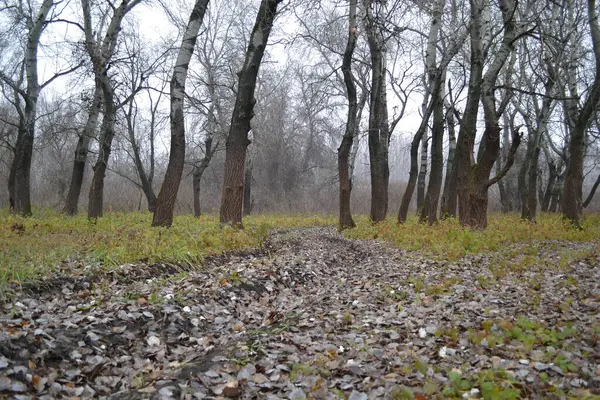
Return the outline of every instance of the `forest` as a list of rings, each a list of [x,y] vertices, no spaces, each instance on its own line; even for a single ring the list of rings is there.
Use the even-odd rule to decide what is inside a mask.
[[[600,27],[596,0],[211,0],[0,0],[0,397],[20,398],[291,399],[600,399],[600,204],[595,196],[599,184]]]

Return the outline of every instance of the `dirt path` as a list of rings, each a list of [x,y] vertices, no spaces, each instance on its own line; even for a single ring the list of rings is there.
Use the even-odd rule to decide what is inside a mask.
[[[93,279],[72,278],[53,281],[36,291],[19,292],[0,308],[0,395],[16,396],[145,399],[238,397],[243,398],[419,398],[480,397],[493,398],[539,398],[600,395],[600,271],[598,255],[564,265],[559,258],[564,248],[579,252],[593,245],[555,242],[539,245],[540,264],[521,268],[505,264],[501,256],[472,257],[456,263],[440,262],[373,242],[351,241],[324,227],[276,232],[263,250],[215,258],[197,270],[178,273],[169,266],[124,266],[121,271],[97,276]],[[508,251],[528,257],[532,249],[515,246]]]

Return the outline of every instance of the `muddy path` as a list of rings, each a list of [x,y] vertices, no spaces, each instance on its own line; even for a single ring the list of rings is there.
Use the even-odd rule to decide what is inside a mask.
[[[12,298],[0,307],[0,397],[146,399],[195,398],[348,398],[352,399],[486,397],[499,393],[507,398],[556,398],[600,395],[600,271],[598,254],[586,252],[586,257],[566,263],[560,259],[564,249],[575,252],[592,248],[593,244],[552,242],[539,244],[539,263],[522,268],[503,264],[502,257],[493,254],[470,257],[453,263],[441,261],[369,241],[350,241],[328,227],[276,231],[263,249],[219,256],[194,269],[135,265],[91,277],[65,277],[14,292]],[[519,245],[510,250],[519,254]]]

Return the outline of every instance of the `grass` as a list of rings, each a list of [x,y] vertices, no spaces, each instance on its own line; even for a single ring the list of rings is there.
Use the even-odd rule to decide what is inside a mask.
[[[273,215],[252,216],[244,219],[246,230],[239,230],[220,225],[217,216],[207,215],[196,218],[189,216],[176,217],[172,228],[151,228],[151,213],[129,213],[109,212],[94,224],[89,222],[84,214],[70,218],[49,209],[37,209],[33,217],[27,218],[11,215],[5,210],[0,211],[0,294],[3,286],[11,282],[22,283],[42,278],[52,272],[59,273],[69,264],[69,273],[84,271],[86,266],[99,266],[108,267],[131,263],[148,263],[161,262],[182,265],[193,265],[201,263],[204,257],[232,250],[262,246],[267,238],[269,229],[279,228],[334,225],[336,221],[332,218],[313,216],[295,216]]]
[[[538,218],[537,223],[530,223],[522,220],[515,214],[504,214],[494,213],[489,216],[488,228],[482,231],[478,231],[463,227],[454,219],[441,221],[433,227],[419,223],[417,217],[412,217],[404,224],[398,225],[395,219],[390,218],[374,226],[365,216],[357,219],[357,228],[345,231],[345,237],[360,239],[376,239],[389,242],[403,249],[414,251],[420,251],[440,259],[451,260],[456,260],[467,255],[490,251],[502,250],[506,244],[520,243],[532,245],[539,241],[548,240],[555,240],[581,242],[591,242],[600,238],[600,214],[587,215],[582,224],[583,230],[575,229],[558,214],[541,214]]]
[[[201,263],[204,257],[232,250],[262,246],[272,228],[336,225],[336,217],[269,215],[251,216],[244,220],[246,230],[239,230],[219,225],[217,216],[207,215],[197,218],[190,216],[176,217],[172,228],[150,228],[151,213],[108,213],[94,224],[89,222],[85,216],[67,217],[49,209],[37,209],[33,217],[25,218],[12,215],[5,210],[0,211],[0,289],[9,282],[21,283],[42,278],[50,273],[83,273],[88,265],[108,268],[126,263],[148,263],[161,262],[182,265],[195,265]],[[583,230],[574,229],[557,215],[542,214],[535,225],[522,221],[515,215],[491,214],[489,220],[489,228],[483,232],[461,227],[455,220],[443,221],[433,227],[418,223],[417,218],[412,218],[405,224],[398,226],[392,218],[373,226],[366,217],[358,217],[358,227],[344,232],[347,237],[363,239],[381,239],[408,250],[421,251],[438,259],[456,260],[465,255],[504,249],[505,244],[518,243],[531,244],[524,253],[519,250],[520,263],[524,265],[535,261],[535,242],[541,240],[594,241],[600,237],[600,214],[588,215],[583,222]]]

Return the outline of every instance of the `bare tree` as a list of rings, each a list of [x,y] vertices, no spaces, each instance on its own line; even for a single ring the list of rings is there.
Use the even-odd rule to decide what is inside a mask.
[[[583,169],[586,134],[587,129],[592,117],[596,111],[598,103],[600,100],[600,27],[598,23],[598,17],[595,0],[588,0],[588,17],[593,47],[592,48],[595,60],[595,74],[593,83],[583,104],[575,119],[569,142],[569,158],[566,168],[562,204],[562,211],[564,216],[576,226],[580,226],[580,217],[582,206]],[[568,5],[572,6],[571,1]]]
[[[154,213],[157,200],[153,185],[155,173],[155,141],[160,123],[159,109],[166,84],[165,80],[160,79],[160,86],[155,89],[158,94],[154,95],[154,90],[143,87],[155,71],[156,66],[164,61],[164,54],[160,54],[158,58],[151,63],[140,42],[141,38],[135,34],[129,36],[123,45],[127,48],[128,58],[124,64],[125,83],[122,87],[122,98],[119,102],[125,121],[125,126],[127,134],[127,139],[131,146],[131,152],[128,153],[134,164],[138,179],[133,181],[143,192],[147,202],[148,210]],[[148,105],[147,110],[139,105],[137,96],[143,89],[146,93]],[[145,143],[148,147],[147,168],[143,159],[142,148]],[[143,111],[147,113],[148,120],[144,121]],[[139,139],[139,131],[144,131],[143,137]]]
[[[514,130],[511,152],[506,164],[501,172],[491,179],[490,173],[498,157],[500,146],[500,132],[499,119],[505,108],[504,103],[498,107],[495,96],[495,88],[499,73],[512,52],[518,36],[517,27],[515,22],[516,4],[513,0],[500,0],[499,7],[502,15],[503,29],[502,41],[484,75],[483,70],[488,52],[491,31],[489,14],[491,6],[489,0],[471,0],[471,54],[468,98],[459,133],[457,153],[459,211],[460,224],[483,230],[487,225],[488,189],[506,174],[514,161],[514,155],[520,142],[519,132]],[[485,128],[480,144],[476,162],[473,154],[475,142],[477,117],[480,99],[483,105]]]
[[[358,105],[356,85],[352,71],[352,58],[358,37],[357,18],[357,0],[350,0],[349,15],[349,24],[347,45],[343,57],[342,68],[348,101],[348,113],[344,135],[338,151],[338,167],[340,191],[339,218],[339,228],[343,229],[355,227],[350,208],[351,183],[349,163],[350,155],[357,130],[356,128],[357,122]]]
[[[94,35],[91,9],[89,0],[81,0],[84,19],[84,28],[86,44],[86,49],[92,62],[96,90],[100,88],[102,92],[104,111],[100,134],[98,139],[99,153],[93,168],[93,176],[88,198],[88,218],[93,219],[101,217],[103,213],[104,181],[110,155],[112,143],[114,137],[117,107],[115,100],[115,92],[114,85],[108,73],[109,62],[113,56],[124,16],[143,0],[123,0],[119,7],[115,8],[105,35],[102,45],[98,45],[97,41]]]
[[[413,138],[410,149],[411,159],[408,183],[402,198],[397,221],[402,224],[406,221],[411,200],[416,186],[419,168],[418,161],[418,155],[419,145],[428,128],[429,119],[436,109],[437,118],[436,135],[444,135],[438,130],[443,128],[443,122],[438,119],[443,115],[443,90],[447,68],[462,46],[468,33],[468,29],[458,29],[450,36],[447,50],[443,54],[438,65],[437,60],[437,52],[436,45],[440,27],[439,10],[438,15],[433,17],[429,35],[426,56],[426,65],[427,87],[422,109],[423,113],[421,122]],[[436,145],[436,152],[439,146],[439,141]],[[433,198],[431,198],[431,206],[433,206]],[[435,201],[437,210],[437,197]],[[435,180],[434,186],[438,184]],[[428,206],[428,213],[431,211]],[[440,6],[438,2],[437,10]],[[439,169],[439,164],[435,167]]]
[[[448,129],[448,141],[449,145],[444,186],[441,200],[440,213],[441,218],[455,217],[457,205],[457,180],[456,157],[456,119],[460,123],[460,116],[455,107],[454,100],[452,96],[452,87],[449,81],[448,88],[449,100],[445,101],[444,105],[445,109],[446,125]]]
[[[437,97],[432,99],[433,113],[433,122],[431,132],[431,170],[426,197],[423,193],[423,203],[420,209],[421,213],[420,218],[422,222],[427,221],[431,224],[437,221],[437,209],[441,189],[443,174],[443,147],[444,125],[444,83],[446,79],[446,69],[441,71],[440,86],[440,90],[435,95]],[[439,0],[434,6],[432,14],[431,31],[428,44],[427,56],[428,60],[427,65],[429,75],[435,70],[436,60],[435,54],[432,58],[429,53],[436,53],[435,43],[438,35],[435,31],[439,29],[444,8],[445,0]],[[427,171],[422,162],[421,171]],[[422,150],[426,155],[426,146]]]
[[[105,26],[95,26],[93,21],[92,6],[89,0],[81,0],[83,17],[83,26],[76,24],[83,30],[85,37],[85,49],[91,61],[94,78],[94,89],[90,102],[87,121],[83,130],[79,136],[74,158],[71,182],[63,210],[68,215],[74,215],[77,211],[89,148],[91,140],[95,136],[95,132],[102,107],[104,106],[104,113],[99,140],[99,154],[94,168],[94,180],[89,194],[88,213],[89,218],[96,218],[102,215],[103,188],[105,175],[113,137],[116,108],[114,101],[114,88],[107,71],[116,49],[123,19],[128,12],[143,0],[123,0],[118,7],[111,6],[113,12],[103,37],[101,33]],[[102,24],[108,17],[106,13],[100,19]],[[107,101],[112,101],[112,105],[107,105]],[[104,98],[106,94],[111,100]]]
[[[200,151],[195,151],[191,154],[193,197],[194,215],[198,217],[201,213],[200,195],[201,191],[201,181],[205,172],[226,136],[226,114],[231,108],[229,99],[236,95],[233,89],[235,77],[233,70],[241,59],[239,55],[239,44],[233,40],[238,19],[245,10],[239,3],[213,3],[207,10],[205,17],[207,27],[205,33],[200,37],[197,45],[198,49],[195,53],[195,58],[202,68],[197,71],[190,71],[190,83],[194,86],[194,90],[190,92],[189,101],[191,109],[198,113],[203,122],[199,143],[194,145]]]
[[[185,85],[187,77],[189,63],[192,57],[199,32],[209,0],[197,0],[191,13],[183,37],[174,68],[170,86],[171,104],[170,110],[171,140],[169,162],[163,183],[157,201],[157,206],[153,216],[152,226],[172,226],[174,209],[185,160],[185,122],[183,110],[185,91]]]
[[[242,216],[244,185],[244,171],[246,152],[249,143],[248,134],[251,128],[249,123],[254,115],[254,98],[257,76],[277,11],[277,7],[283,0],[262,0],[249,42],[243,66],[238,74],[239,78],[237,94],[229,132],[226,143],[225,169],[220,214],[220,223],[230,223],[235,226],[242,226]]]
[[[31,215],[31,189],[30,178],[37,114],[37,105],[40,93],[43,87],[50,83],[50,80],[41,85],[38,80],[38,49],[43,31],[47,25],[50,12],[54,5],[54,0],[45,0],[36,11],[29,2],[26,6],[22,1],[12,5],[6,5],[7,10],[17,13],[15,17],[16,21],[24,21],[27,34],[26,45],[22,62],[22,75],[25,81],[25,88],[3,71],[0,71],[0,79],[12,88],[15,94],[14,102],[19,118],[16,143],[14,149],[14,156],[10,172],[8,186],[10,207],[11,211],[26,216]]]
[[[371,59],[371,87],[368,140],[370,160],[371,188],[371,206],[370,217],[373,222],[379,222],[384,220],[388,210],[388,196],[389,174],[388,154],[390,137],[387,106],[386,63],[386,44],[384,35],[385,11],[385,2],[376,0],[364,0],[365,18],[365,29],[369,46]]]

